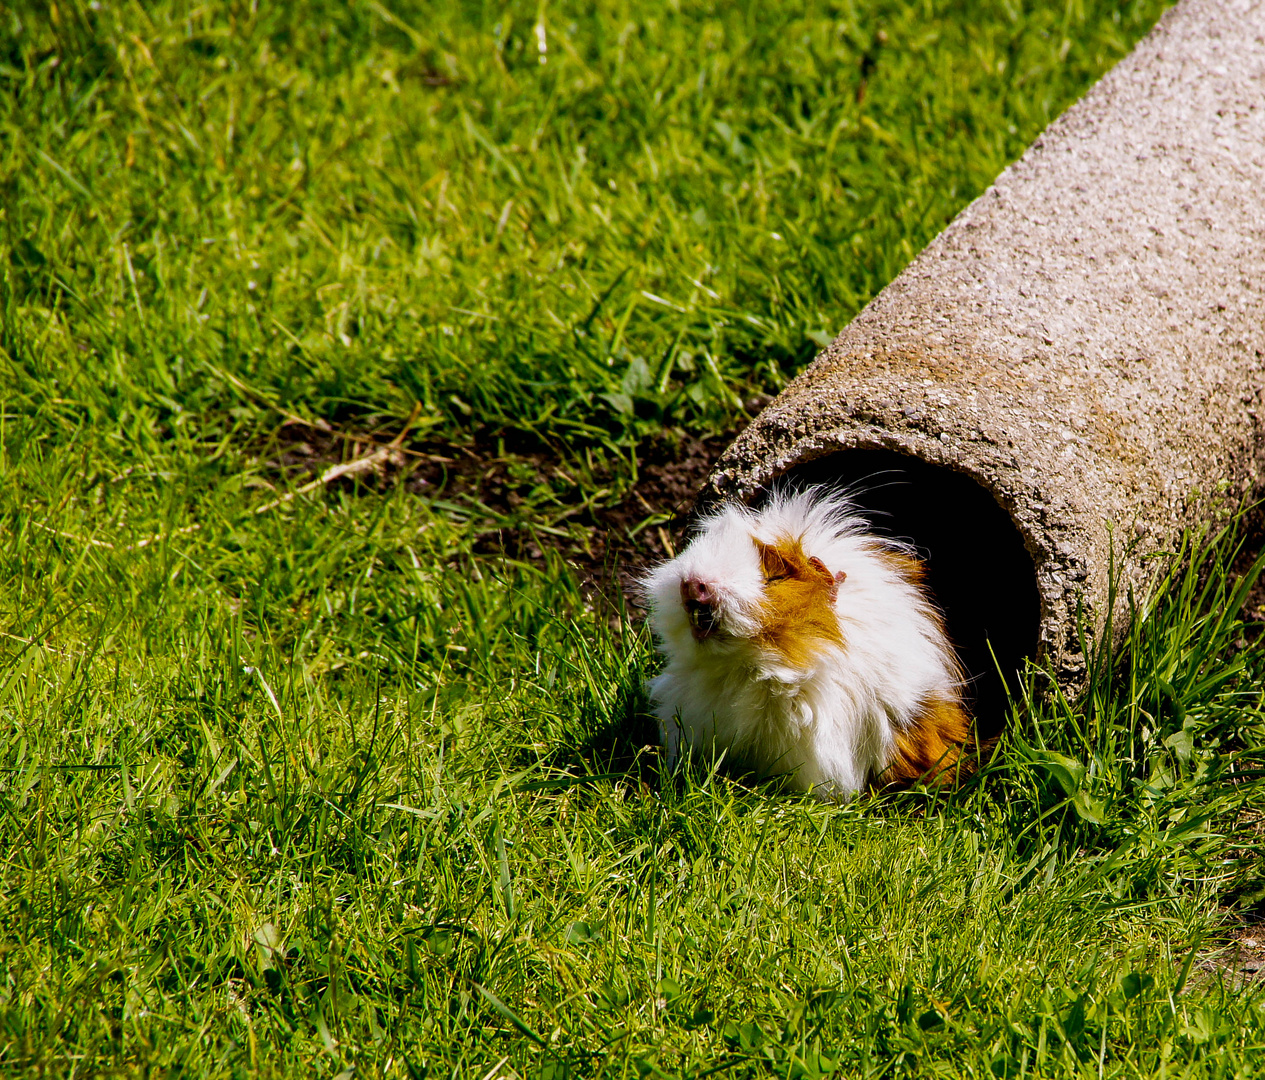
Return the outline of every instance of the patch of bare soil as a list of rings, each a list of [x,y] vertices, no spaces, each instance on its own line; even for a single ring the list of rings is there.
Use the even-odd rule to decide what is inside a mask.
[[[1265,924],[1251,923],[1233,929],[1227,943],[1205,953],[1196,961],[1195,968],[1202,978],[1219,980],[1234,988],[1238,988],[1265,982]]]
[[[600,495],[616,479],[613,468],[597,468],[583,483],[574,477],[559,452],[522,433],[481,430],[465,445],[394,439],[388,431],[355,437],[325,426],[317,427],[294,420],[282,425],[261,464],[293,484],[314,484],[327,477],[330,486],[355,482],[381,488],[398,482],[417,494],[454,503],[497,525],[483,527],[474,541],[474,552],[534,561],[544,559],[548,549],[558,553],[575,569],[586,592],[612,596],[618,591],[635,601],[631,586],[637,572],[673,554],[702,483],[732,435],[705,438],[665,436],[642,444],[637,454],[637,479],[620,498]],[[373,467],[330,476],[349,462],[366,461]],[[539,527],[537,507],[556,524],[547,530]]]

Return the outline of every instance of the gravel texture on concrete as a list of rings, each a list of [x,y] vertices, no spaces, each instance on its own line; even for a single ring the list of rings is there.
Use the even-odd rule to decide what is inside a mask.
[[[1265,368],[1265,2],[1182,0],[1130,54],[1055,123],[892,282],[754,422],[719,460],[704,497],[753,498],[763,486],[813,461],[814,477],[857,477],[847,455],[882,450],[924,462],[912,496],[931,499],[950,471],[971,478],[1005,511],[1031,561],[1024,571],[1035,580],[1033,650],[1051,661],[1065,686],[1074,689],[1084,676],[1076,613],[1083,603],[1088,630],[1101,629],[1108,614],[1109,568],[1115,563],[1123,589],[1145,590],[1151,553],[1171,547],[1184,528],[1211,521],[1258,488],[1262,470],[1262,375]],[[958,595],[1001,607],[1023,582],[993,580],[986,564]],[[965,537],[996,527],[949,503],[939,511],[943,526]]]

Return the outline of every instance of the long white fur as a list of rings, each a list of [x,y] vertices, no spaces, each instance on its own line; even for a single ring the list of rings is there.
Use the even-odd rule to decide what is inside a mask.
[[[760,511],[730,503],[701,520],[699,533],[679,556],[653,569],[644,581],[653,628],[667,665],[648,683],[670,768],[684,752],[728,753],[763,775],[790,773],[796,786],[829,800],[847,799],[891,764],[898,735],[930,700],[958,700],[961,690],[956,658],[930,602],[887,555],[907,552],[902,546],[866,534],[866,523],[844,495],[820,488],[774,494]],[[843,647],[826,642],[808,669],[792,668],[777,652],[757,644],[764,579],[755,539],[772,545],[788,537],[799,539],[806,556],[818,557],[832,574],[845,572],[834,606],[844,641]],[[720,632],[700,641],[694,637],[681,596],[681,583],[689,578],[701,579],[717,593]]]

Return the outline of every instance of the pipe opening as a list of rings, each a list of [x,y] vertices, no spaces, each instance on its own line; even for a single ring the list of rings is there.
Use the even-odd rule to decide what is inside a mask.
[[[999,734],[1005,719],[1005,692],[1001,676],[1014,688],[1025,658],[1035,657],[1039,638],[1040,604],[1033,561],[1014,522],[988,491],[966,475],[892,450],[853,448],[792,467],[781,479],[795,486],[818,484],[844,487],[877,534],[912,543],[927,566],[927,580],[968,677],[968,697],[983,737]]]

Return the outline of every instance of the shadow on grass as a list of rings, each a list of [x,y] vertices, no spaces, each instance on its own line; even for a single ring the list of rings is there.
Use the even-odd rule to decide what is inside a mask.
[[[657,723],[649,711],[649,701],[641,679],[628,679],[614,690],[611,698],[604,702],[589,699],[582,705],[578,739],[566,741],[542,762],[548,771],[563,773],[577,783],[587,779],[626,779],[642,787],[659,788],[661,761]]]

